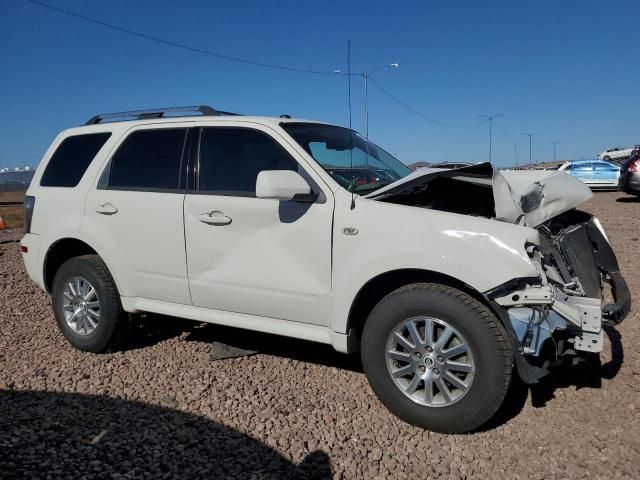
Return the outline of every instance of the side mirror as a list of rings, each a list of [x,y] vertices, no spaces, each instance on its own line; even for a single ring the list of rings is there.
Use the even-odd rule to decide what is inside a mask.
[[[316,197],[311,193],[311,188],[307,181],[300,175],[296,172],[289,170],[267,170],[259,172],[256,182],[256,197],[283,200],[313,201]]]

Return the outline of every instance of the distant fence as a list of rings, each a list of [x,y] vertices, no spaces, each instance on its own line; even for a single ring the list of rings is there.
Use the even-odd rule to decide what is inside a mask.
[[[0,193],[5,192],[19,192],[26,191],[32,179],[35,172],[33,171],[9,171],[7,172],[0,172]]]

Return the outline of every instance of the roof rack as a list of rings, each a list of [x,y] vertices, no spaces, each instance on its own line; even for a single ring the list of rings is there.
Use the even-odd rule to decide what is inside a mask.
[[[175,107],[121,112],[115,113],[99,114],[91,117],[84,125],[93,125],[103,123],[105,120],[116,121],[118,120],[111,120],[119,118],[123,121],[134,119],[140,120],[149,119],[161,118],[165,117],[167,113],[198,112],[205,116],[239,115],[234,113],[216,110],[209,106],[202,105],[198,106]]]

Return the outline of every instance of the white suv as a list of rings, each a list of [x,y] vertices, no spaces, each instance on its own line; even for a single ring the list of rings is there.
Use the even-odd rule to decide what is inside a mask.
[[[92,352],[105,351],[130,313],[151,312],[327,343],[345,354],[360,350],[364,369],[375,393],[390,410],[409,423],[443,432],[462,432],[477,428],[493,416],[502,403],[515,370],[527,383],[539,381],[553,361],[602,351],[603,325],[619,323],[630,310],[630,294],[599,220],[572,208],[592,195],[586,185],[561,171],[497,172],[488,163],[447,170],[422,169],[415,172],[355,132],[337,126],[297,119],[239,116],[201,106],[95,116],[84,126],[63,131],[54,141],[37,169],[25,203],[26,234],[20,243],[28,273],[35,283],[50,293],[58,326],[71,345]],[[614,301],[603,303],[603,289],[612,286]],[[176,116],[197,109],[201,115]]]

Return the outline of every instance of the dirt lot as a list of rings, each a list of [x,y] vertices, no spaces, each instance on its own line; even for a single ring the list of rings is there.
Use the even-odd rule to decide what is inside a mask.
[[[582,478],[640,478],[640,316],[636,307],[617,331],[608,332],[609,339],[601,361],[578,369],[558,371],[542,385],[530,389],[514,388],[503,412],[486,431],[460,437],[435,434],[405,425],[387,412],[370,391],[357,359],[336,354],[326,347],[282,338],[164,318],[149,318],[136,328],[135,337],[120,351],[99,355],[83,353],[70,348],[56,328],[47,296],[35,288],[26,277],[18,250],[19,232],[0,232],[0,477],[67,478],[155,478],[184,477],[268,479],[281,478],[511,478],[529,479]],[[585,207],[603,220],[635,298],[640,295],[640,201],[615,193],[599,193]],[[215,340],[260,352],[254,355],[214,361]]]

